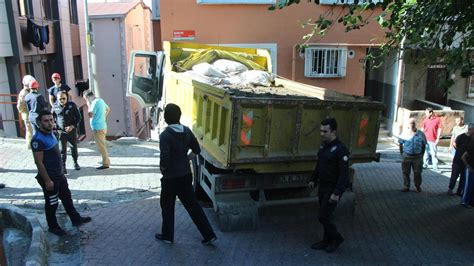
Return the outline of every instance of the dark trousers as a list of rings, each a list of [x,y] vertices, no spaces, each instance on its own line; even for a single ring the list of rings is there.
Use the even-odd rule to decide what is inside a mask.
[[[59,134],[59,138],[61,142],[61,147],[62,161],[64,166],[66,164],[67,154],[67,143],[69,142],[71,145],[71,154],[73,159],[76,164],[77,162],[78,157],[77,140],[77,131],[78,130],[74,129],[68,133],[64,132],[60,132]]]
[[[474,171],[469,171],[467,168],[466,171],[466,177],[465,181],[464,190],[461,200],[461,204],[468,205],[473,205],[474,203],[474,196],[473,198],[474,190]]]
[[[53,179],[54,185],[54,189],[51,191],[46,190],[43,179],[38,175],[35,177],[42,188],[44,196],[45,202],[45,211],[47,223],[50,228],[55,228],[59,227],[56,216],[56,212],[58,205],[58,200],[62,200],[61,201],[66,211],[72,222],[79,221],[80,217],[73,204],[71,193],[69,189],[67,180],[64,175],[62,175]]]
[[[165,239],[173,241],[174,237],[174,223],[175,201],[177,196],[187,211],[194,223],[197,227],[204,239],[210,239],[216,236],[205,214],[197,200],[192,185],[192,176],[190,174],[185,176],[176,178],[161,178],[161,192],[160,203],[162,210],[162,217],[163,221],[162,226],[162,234]]]
[[[457,180],[460,175],[460,177],[459,184],[457,189],[456,194],[460,195],[463,193],[464,187],[466,170],[466,166],[463,164],[457,163],[453,163],[452,166],[452,171],[449,184],[449,189],[454,189]]]
[[[411,156],[404,153],[402,156],[402,168],[404,183],[404,187],[410,187],[410,174],[412,169],[413,169],[414,177],[414,183],[416,187],[420,187],[422,182],[422,174],[423,156],[422,154],[418,155]]]
[[[322,188],[320,187],[318,195],[320,208],[319,210],[318,217],[319,222],[322,224],[324,231],[323,240],[328,242],[336,240],[342,239],[341,234],[337,230],[336,226],[334,223],[334,216],[333,214],[336,208],[337,203],[333,203],[329,202],[330,197],[334,190],[334,188]],[[340,198],[341,200],[342,194]]]

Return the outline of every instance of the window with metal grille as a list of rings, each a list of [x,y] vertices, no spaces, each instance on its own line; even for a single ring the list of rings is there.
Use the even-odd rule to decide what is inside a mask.
[[[304,50],[305,60],[305,77],[344,77],[346,74],[346,68],[347,48],[340,48],[318,47],[309,47]]]
[[[353,4],[356,2],[353,0],[320,0],[320,4],[327,5],[331,5],[335,4],[338,5],[349,4]],[[384,1],[382,0],[359,0],[358,3],[358,4],[369,3],[380,3]]]
[[[276,4],[276,0],[197,0],[197,4]]]

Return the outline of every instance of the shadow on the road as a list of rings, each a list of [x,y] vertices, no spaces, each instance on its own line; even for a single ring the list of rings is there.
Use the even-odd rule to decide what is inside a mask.
[[[136,195],[147,194],[146,198],[156,196],[160,193],[146,189],[130,187],[120,187],[109,190],[75,190],[70,183],[69,187],[71,191],[73,202],[93,201],[87,205],[94,205],[95,202],[102,204],[134,200],[142,198]],[[40,208],[44,207],[44,199],[41,187],[38,184],[38,188],[23,188],[7,187],[2,190],[2,194],[0,195],[0,199],[4,201],[11,201],[15,204],[19,203],[19,207],[23,207],[27,206],[31,207]]]
[[[106,176],[134,175],[150,173],[148,174],[159,174],[159,167],[151,167],[146,169],[140,168],[114,168],[114,164],[108,169],[102,170],[98,170],[93,167],[81,167],[81,170],[78,171],[74,170],[68,170],[68,175],[65,176],[69,179],[79,179],[82,177],[95,176],[99,178]]]
[[[111,167],[118,167],[116,166],[123,167],[140,167],[155,168],[159,169],[159,164],[125,164],[117,163],[113,163],[112,162]]]
[[[18,173],[29,173],[36,174],[38,171],[35,169],[10,169],[0,168],[0,173],[7,173],[11,172]]]
[[[108,148],[109,157],[113,158],[114,157],[154,157],[159,158],[159,154],[158,145],[155,150],[155,148],[149,148],[144,146],[133,144],[129,144],[131,145],[114,145]],[[100,154],[95,146],[91,146],[92,150],[91,153],[95,153],[99,156],[101,155]],[[80,156],[81,154],[83,152],[80,152]]]

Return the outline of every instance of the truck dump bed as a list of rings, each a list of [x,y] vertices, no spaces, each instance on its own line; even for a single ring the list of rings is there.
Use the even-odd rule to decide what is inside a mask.
[[[182,123],[191,127],[202,147],[204,158],[217,168],[227,170],[246,170],[258,173],[307,172],[313,169],[321,140],[320,135],[320,121],[328,116],[336,118],[338,122],[338,135],[351,151],[351,163],[374,161],[378,159],[376,152],[380,116],[383,105],[378,102],[374,102],[362,97],[353,96],[276,77],[274,87],[252,87],[240,88],[218,85],[212,85],[196,80],[175,68],[177,62],[203,49],[211,48],[247,54],[254,62],[271,72],[270,54],[266,50],[165,42],[164,47],[167,57],[165,77],[165,102],[178,104],[182,109]]]

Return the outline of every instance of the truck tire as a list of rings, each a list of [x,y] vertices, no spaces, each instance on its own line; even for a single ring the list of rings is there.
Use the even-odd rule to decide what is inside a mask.
[[[204,200],[208,201],[209,199],[199,182],[200,170],[200,166],[198,162],[198,156],[195,157],[195,158],[191,160],[191,168],[193,179],[193,188],[197,199],[200,200]]]

